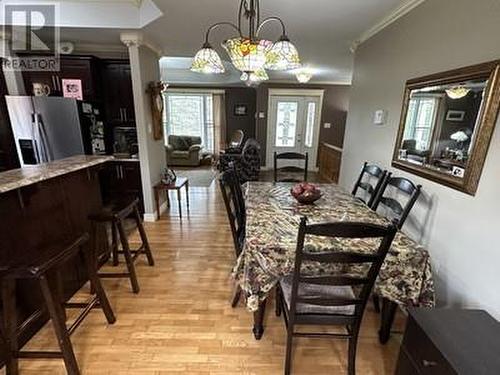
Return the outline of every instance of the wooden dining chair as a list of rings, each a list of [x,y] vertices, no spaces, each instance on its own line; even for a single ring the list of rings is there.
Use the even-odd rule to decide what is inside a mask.
[[[303,154],[299,153],[291,152],[280,153],[274,152],[274,182],[298,182],[307,181],[308,177],[308,153]],[[296,166],[289,165],[287,166],[278,167],[278,160],[286,160],[303,161],[304,165],[303,168]],[[292,173],[299,174],[297,173],[303,174],[303,180],[288,177],[281,179],[278,178],[280,173],[284,173],[288,174]]]
[[[375,212],[381,204],[389,209],[393,215],[390,219],[396,219],[398,229],[402,228],[410,212],[421,193],[422,185],[415,185],[413,182],[406,178],[398,177],[394,177],[389,173],[384,180],[380,189],[371,206]],[[394,187],[399,192],[401,192],[408,196],[407,204],[402,204],[394,198],[390,197],[386,195],[388,186]]]
[[[235,250],[236,258],[240,255],[242,250],[245,237],[246,214],[245,207],[245,203],[241,187],[234,166],[230,165],[228,169],[222,173],[219,179],[219,183],[226,209],[227,214],[231,229]]]
[[[372,207],[374,201],[382,185],[387,174],[387,171],[382,169],[376,165],[370,165],[366,162],[365,162],[362,169],[360,174],[356,182],[352,191],[352,195],[355,197],[359,190],[360,189],[364,190],[369,196],[368,202],[361,198],[357,198],[366,203],[370,207]],[[373,177],[378,180],[374,187],[369,180],[364,180],[365,176]]]
[[[242,252],[245,239],[246,229],[246,213],[245,202],[239,180],[233,163],[230,163],[227,170],[222,173],[219,179],[219,183],[225,205],[228,218],[232,234],[236,258],[238,258]],[[236,285],[233,295],[231,304],[233,308],[236,307],[241,296],[241,288]]]
[[[328,337],[345,339],[349,340],[348,359],[348,375],[355,374],[356,349],[359,330],[366,304],[377,276],[397,231],[396,225],[392,224],[387,227],[365,223],[342,222],[307,225],[307,218],[301,218],[297,242],[294,273],[280,281],[277,290],[277,316],[283,314],[287,330],[287,337],[285,367],[285,375],[290,374],[292,362],[292,348],[293,338],[307,336],[323,338]],[[374,248],[372,253],[350,252],[346,251],[313,253],[305,251],[304,246],[306,236],[312,240],[319,237],[353,239],[374,239]],[[312,332],[295,332],[295,325],[341,326],[345,328],[345,333]],[[322,268],[339,270],[328,274],[323,273],[319,276],[307,274],[302,266],[308,262],[319,264]],[[346,274],[341,271],[344,264],[359,264],[361,270],[366,269],[360,275]]]

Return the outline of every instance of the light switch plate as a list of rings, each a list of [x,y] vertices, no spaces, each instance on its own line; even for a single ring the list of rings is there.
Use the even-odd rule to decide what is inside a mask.
[[[376,125],[383,125],[386,123],[387,117],[387,111],[385,110],[376,110],[374,114],[373,123]]]
[[[266,116],[265,112],[260,112],[259,111],[258,116],[260,119],[265,119],[266,117]]]
[[[324,128],[326,129],[330,129],[331,127],[331,123],[324,123]]]

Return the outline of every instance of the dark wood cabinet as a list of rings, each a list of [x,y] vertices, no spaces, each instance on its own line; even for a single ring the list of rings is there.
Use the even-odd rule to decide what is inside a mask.
[[[78,79],[82,81],[83,100],[93,102],[99,102],[101,98],[101,91],[99,87],[99,60],[91,56],[80,56],[69,55],[60,57],[60,71],[54,72],[42,72],[38,71],[30,72],[29,71],[23,72],[23,76],[27,94],[32,94],[33,83],[42,83],[50,87],[50,96],[62,96],[63,91],[62,84],[62,79]]]
[[[397,365],[396,375],[427,375],[474,374],[491,375],[500,373],[500,358],[497,352],[500,342],[500,324],[484,311],[478,310],[438,309],[410,309],[408,321]]]
[[[142,204],[142,184],[139,160],[123,161],[118,160],[108,163],[105,169],[101,171],[101,185],[103,197],[105,202],[112,200],[124,198],[133,198],[138,197],[140,200],[140,208],[143,213],[144,211]]]
[[[125,127],[135,126],[135,115],[130,64],[128,60],[104,60],[102,63],[102,80],[104,100],[103,100],[107,122],[115,126],[127,126]]]
[[[321,143],[319,150],[319,174],[321,179],[329,182],[338,183],[342,156],[342,152],[337,147],[330,145],[326,143]]]
[[[5,97],[8,93],[6,84],[2,70],[0,68],[0,172],[19,167],[19,162],[12,132],[6,104]]]

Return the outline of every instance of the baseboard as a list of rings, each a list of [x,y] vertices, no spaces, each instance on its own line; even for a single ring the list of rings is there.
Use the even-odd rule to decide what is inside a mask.
[[[157,221],[157,215],[156,211],[153,213],[144,213],[143,218],[145,222],[153,222]]]
[[[155,209],[155,212],[153,213],[145,213],[143,216],[143,218],[145,222],[154,222],[159,220],[159,216]],[[164,201],[160,206],[160,215],[167,211],[168,206],[167,201]]]

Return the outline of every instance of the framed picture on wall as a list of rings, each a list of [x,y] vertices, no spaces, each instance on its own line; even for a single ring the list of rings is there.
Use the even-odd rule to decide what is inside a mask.
[[[245,104],[236,104],[234,107],[234,115],[237,116],[247,116],[248,114],[248,106]]]
[[[448,111],[446,115],[446,119],[447,121],[460,122],[464,121],[465,115],[465,111],[455,110],[448,110]]]

